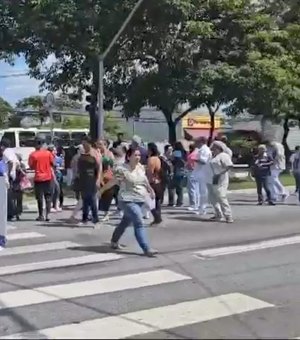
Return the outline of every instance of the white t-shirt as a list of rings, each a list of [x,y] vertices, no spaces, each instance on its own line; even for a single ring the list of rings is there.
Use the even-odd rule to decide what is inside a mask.
[[[274,163],[273,168],[279,170],[285,170],[286,168],[286,163],[285,152],[284,148],[282,144],[278,142],[274,142],[272,145],[272,149],[273,153],[272,157],[274,158]]]
[[[208,173],[209,163],[212,157],[212,154],[210,149],[207,145],[203,145],[198,150],[197,160],[196,165],[194,170],[194,174],[199,176],[206,177],[207,173]]]
[[[9,175],[10,175],[12,179],[15,179],[16,175],[16,169],[19,162],[14,150],[11,148],[6,148],[3,153],[3,159],[5,162],[6,163],[12,163],[12,167],[11,171]]]
[[[215,175],[219,175],[227,169],[233,165],[231,158],[226,152],[219,153],[216,157],[212,158],[209,164],[209,175],[207,176],[208,182],[206,183],[211,184],[213,183],[213,176]],[[229,173],[227,170],[225,173],[220,176],[219,182],[219,186],[228,186],[229,182]]]
[[[233,154],[232,150],[227,146],[226,147],[226,151],[225,151],[230,157],[231,159],[233,155]]]

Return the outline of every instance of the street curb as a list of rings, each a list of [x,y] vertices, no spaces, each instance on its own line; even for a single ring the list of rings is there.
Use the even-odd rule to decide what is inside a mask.
[[[231,194],[255,194],[257,193],[257,189],[256,188],[252,188],[250,189],[245,189],[229,190],[228,193]],[[295,189],[295,187],[293,186],[289,186],[285,187],[285,188],[290,191]]]
[[[256,194],[257,192],[256,188],[253,188],[249,189],[244,189],[230,190],[229,189],[228,194]],[[36,209],[36,202],[34,199],[24,203],[23,209],[26,210],[24,211],[29,210]],[[75,200],[69,199],[71,200],[67,201],[67,206],[71,206],[76,204],[76,200],[74,199]],[[296,188],[293,186],[287,186],[286,189],[290,191],[294,190]],[[188,193],[186,191],[184,194],[184,197],[188,197]]]

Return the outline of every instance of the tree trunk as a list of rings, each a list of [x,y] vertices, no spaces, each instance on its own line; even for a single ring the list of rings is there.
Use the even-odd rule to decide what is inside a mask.
[[[216,111],[215,111],[210,107],[207,109],[209,110],[210,118],[210,129],[209,134],[208,145],[212,145],[210,144],[212,143],[215,130],[215,115]]]
[[[282,145],[284,146],[286,161],[286,166],[288,166],[290,157],[291,156],[291,152],[287,142],[287,140],[289,133],[290,129],[289,128],[289,118],[285,118],[284,121],[283,126],[284,132],[282,140]],[[285,168],[288,169],[288,167]]]
[[[98,139],[97,127],[98,119],[96,109],[97,108],[91,107],[91,110],[89,111],[90,121],[89,129],[90,133],[90,136],[93,142],[96,142]]]
[[[173,120],[169,120],[167,121],[168,127],[169,143],[172,144],[174,144],[175,143],[177,138],[176,137],[176,124]]]

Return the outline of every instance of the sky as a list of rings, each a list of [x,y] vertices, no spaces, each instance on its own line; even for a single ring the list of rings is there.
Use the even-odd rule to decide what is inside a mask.
[[[13,105],[19,100],[25,97],[39,94],[39,87],[40,81],[27,76],[17,77],[1,78],[1,76],[12,75],[18,73],[26,73],[28,70],[28,68],[23,57],[19,57],[15,59],[14,67],[3,61],[0,61],[0,97],[4,98],[7,101],[12,105]]]

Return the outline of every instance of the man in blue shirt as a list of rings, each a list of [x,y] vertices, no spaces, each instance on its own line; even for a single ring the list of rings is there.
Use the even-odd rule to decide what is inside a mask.
[[[269,205],[275,205],[271,193],[269,186],[269,178],[271,175],[271,166],[273,165],[273,161],[272,157],[267,154],[267,149],[265,145],[259,145],[257,154],[254,161],[253,168],[253,174],[256,181],[258,197],[258,205],[263,205],[264,200],[262,192],[263,187],[266,193]]]

